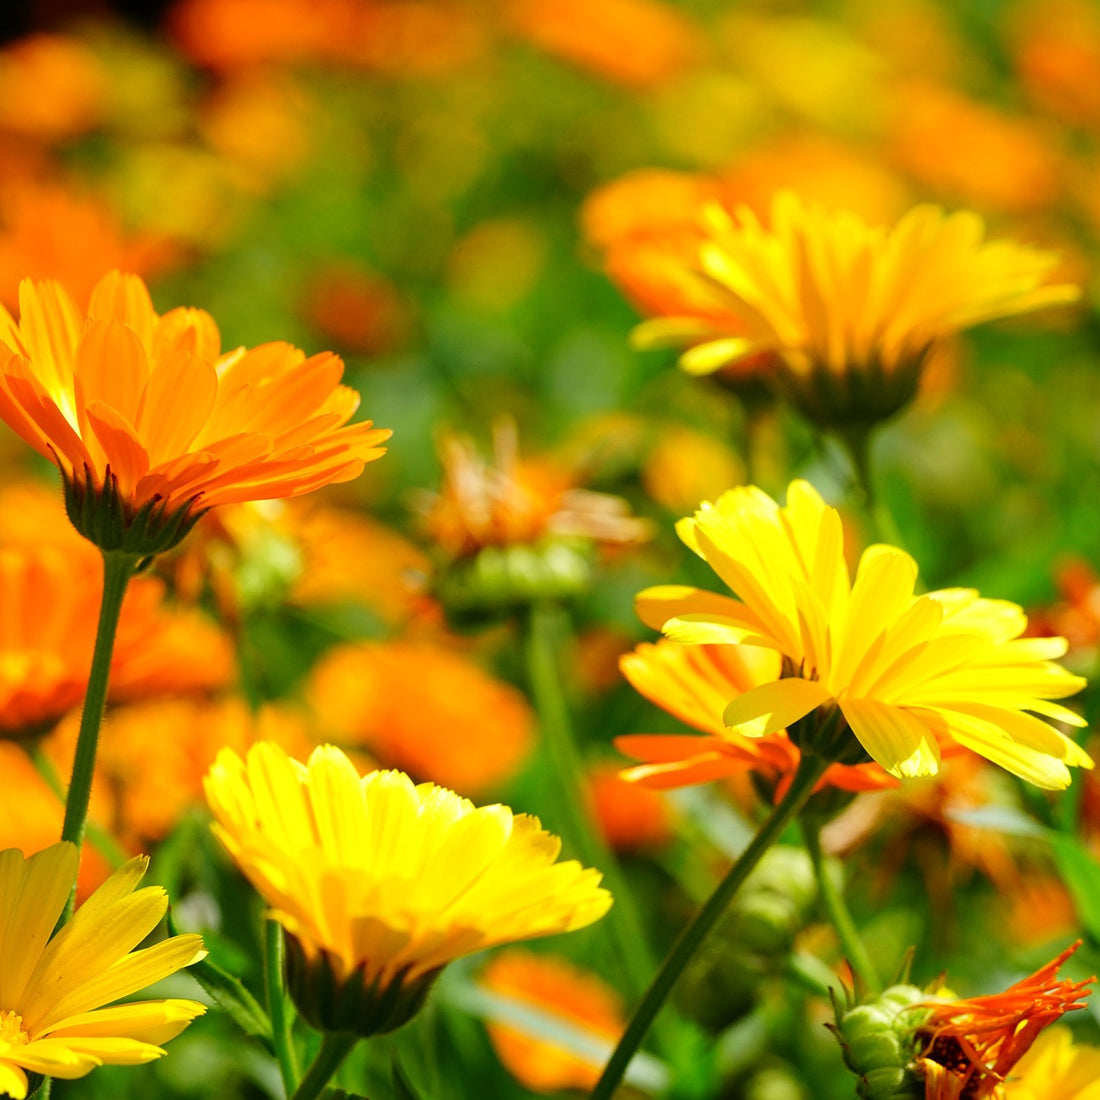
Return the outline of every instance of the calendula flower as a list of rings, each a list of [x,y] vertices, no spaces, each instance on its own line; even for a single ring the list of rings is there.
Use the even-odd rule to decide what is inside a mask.
[[[838,1004],[834,1031],[843,1049],[846,1065],[861,1079],[857,1093],[866,1100],[891,1100],[904,1096],[922,1096],[927,1100],[1019,1100],[1032,1094],[1014,1092],[1015,1069],[1045,1029],[1069,1011],[1083,1008],[1094,978],[1075,981],[1057,978],[1057,971],[1078,946],[1079,942],[1002,993],[960,1000],[943,989],[926,991],[910,985],[895,985],[870,1002],[854,1006]],[[1075,1096],[1074,1092],[1044,1091],[1037,1095],[1063,1100]]]
[[[1051,1027],[1043,1032],[1017,1063],[1003,1089],[1005,1100],[1100,1100],[1100,1048],[1075,1043],[1069,1028]]]
[[[773,201],[768,227],[747,206],[738,206],[733,216],[716,205],[705,212],[706,236],[693,269],[702,308],[680,316],[659,318],[641,324],[635,335],[640,346],[689,345],[680,362],[689,373],[706,374],[764,351],[778,354],[783,366],[773,377],[812,419],[826,423],[874,422],[894,414],[914,396],[928,355],[945,339],[976,324],[1077,300],[1077,286],[1044,284],[1057,262],[1057,255],[1006,241],[985,241],[982,218],[966,211],[950,215],[930,204],[913,208],[891,230],[869,225],[852,212],[830,213],[790,192],[780,192]],[[714,324],[715,310],[736,317],[736,327]]]
[[[440,447],[444,481],[438,494],[421,494],[419,504],[424,532],[438,549],[445,563],[437,579],[438,594],[448,608],[461,609],[522,604],[536,598],[574,594],[587,586],[591,572],[589,558],[595,544],[630,544],[649,538],[649,523],[630,515],[628,504],[620,498],[582,488],[577,464],[559,459],[520,460],[515,423],[503,420],[494,427],[494,462],[482,460],[471,440],[457,435],[444,436]]]
[[[934,774],[939,768],[940,742],[958,742],[1037,786],[1056,790],[1069,785],[1069,766],[1092,767],[1088,754],[1042,718],[1082,726],[1082,718],[1052,700],[1075,694],[1086,682],[1054,663],[1067,649],[1063,638],[1022,638],[1027,616],[1015,604],[981,598],[973,589],[950,589],[916,596],[917,565],[907,553],[889,546],[873,545],[863,553],[853,582],[844,556],[841,519],[806,481],[793,481],[783,508],[756,487],[734,488],[676,525],[682,540],[717,572],[739,599],[685,586],[652,587],[637,597],[642,619],[682,643],[741,643],[774,651],[782,658],[776,677],[736,696],[723,711],[725,724],[744,736],[765,737],[816,712],[812,733],[800,726],[818,753],[843,763],[857,743],[888,772],[900,778]]]
[[[79,531],[102,548],[150,555],[175,543],[203,511],[217,504],[296,495],[357,476],[364,464],[384,453],[378,445],[391,434],[365,423],[347,425],[358,404],[358,394],[339,384],[344,364],[329,352],[309,358],[287,344],[272,343],[222,354],[214,320],[202,310],[177,309],[159,317],[140,277],[111,272],[94,287],[86,314],[60,285],[50,281],[20,285],[20,321],[0,313],[0,416],[32,447],[59,466],[65,484],[67,511]]]
[[[82,542],[80,550],[50,545],[0,549],[0,603],[5,609],[0,635],[0,737],[30,739],[45,732],[83,699],[87,686],[103,587],[102,570],[91,547]],[[136,577],[123,604],[111,667],[111,701],[205,692],[225,684],[233,676],[234,664],[230,644],[212,622],[194,610],[173,612],[165,605],[163,584],[154,578]]]
[[[146,857],[135,858],[116,871],[56,934],[51,935],[72,889],[78,862],[76,846],[61,842],[26,859],[17,848],[0,852],[0,941],[6,946],[0,961],[0,1092],[19,1100],[28,1095],[28,1073],[68,1079],[82,1077],[101,1064],[139,1065],[165,1055],[161,1046],[206,1010],[200,1002],[178,999],[110,1004],[129,995],[205,957],[201,937],[181,934],[146,949],[131,950],[152,932],[167,910],[167,897],[159,886],[135,890],[149,863]]]
[[[731,699],[778,678],[781,665],[779,654],[748,645],[682,645],[663,638],[655,644],[643,643],[619,660],[622,673],[639,693],[673,715],[703,731],[704,737],[674,734],[630,735],[615,738],[616,748],[646,762],[621,772],[624,779],[653,788],[673,788],[716,780],[752,770],[776,781],[794,775],[801,753],[783,730],[752,738],[728,728],[722,716]],[[854,792],[894,786],[897,782],[876,764],[831,765],[820,782]]]
[[[229,749],[221,751],[204,784],[215,821],[214,830],[288,934],[288,986],[302,1014],[317,1029],[366,1035],[399,1027],[418,1009],[434,977],[448,961],[493,945],[577,929],[599,919],[610,907],[610,895],[598,885],[600,875],[573,862],[556,863],[561,841],[542,830],[538,820],[498,805],[480,808],[432,782],[416,785],[401,772],[376,771],[361,777],[343,752],[331,746],[318,747],[303,766],[270,742],[253,745],[244,761]]]
[[[384,766],[402,769],[418,779],[430,777],[466,796],[478,796],[498,788],[517,773],[533,747],[535,720],[525,696],[514,687],[495,678],[462,651],[431,640],[399,639],[333,647],[312,670],[306,691],[320,726],[345,744],[361,745]]]
[[[549,1018],[552,1023],[575,1032],[582,1044],[586,1040],[596,1049],[590,1057],[527,1033],[523,1028],[492,1020],[487,1027],[491,1043],[501,1062],[525,1088],[545,1094],[571,1088],[589,1090],[596,1083],[605,1057],[602,1048],[609,1050],[626,1026],[620,998],[606,983],[563,958],[512,948],[496,955],[481,974],[480,983],[489,993],[513,1000]]]
[[[915,1069],[926,1081],[926,1100],[983,1100],[1007,1095],[1002,1086],[1018,1061],[1031,1047],[1041,1032],[1068,1011],[1083,1008],[1094,978],[1073,982],[1057,978],[1058,969],[1080,944],[1074,944],[1049,963],[1002,993],[974,998],[936,1002],[924,1006],[928,1011],[915,1034],[919,1045]]]

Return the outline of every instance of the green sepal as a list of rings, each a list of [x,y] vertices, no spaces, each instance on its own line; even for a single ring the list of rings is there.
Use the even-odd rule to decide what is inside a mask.
[[[65,506],[68,517],[80,534],[104,551],[125,553],[140,558],[150,558],[175,546],[187,535],[206,510],[197,506],[197,495],[169,513],[162,498],[156,497],[134,511],[118,491],[118,480],[108,466],[102,487],[95,486],[91,470],[85,465],[83,478],[62,475]]]
[[[441,967],[410,982],[406,980],[409,968],[404,969],[383,985],[380,974],[368,982],[365,977],[365,963],[343,979],[338,978],[332,957],[325,950],[310,958],[296,937],[286,933],[286,988],[304,1020],[316,1030],[326,1033],[348,1033],[363,1037],[390,1032],[408,1022],[422,1007]]]

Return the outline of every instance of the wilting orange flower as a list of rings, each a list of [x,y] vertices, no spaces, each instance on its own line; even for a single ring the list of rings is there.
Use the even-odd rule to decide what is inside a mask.
[[[108,86],[108,77],[95,55],[77,40],[57,35],[40,34],[19,39],[0,52],[0,129],[49,141],[79,134],[94,126],[101,115]]]
[[[780,655],[749,645],[686,645],[663,639],[654,644],[642,643],[619,661],[625,678],[647,699],[706,734],[702,737],[673,734],[629,735],[616,738],[615,744],[621,751],[646,763],[622,771],[623,779],[660,789],[707,782],[752,770],[777,780],[793,775],[801,756],[784,731],[758,738],[744,736],[726,727],[722,714],[733,698],[779,677]],[[876,764],[843,765],[833,764],[820,783],[852,791],[871,790],[897,786],[897,781]]]
[[[927,1100],[982,1100],[1003,1096],[1002,1086],[1019,1059],[1027,1052],[1042,1031],[1068,1011],[1082,1008],[1094,978],[1074,982],[1056,979],[1058,970],[1080,943],[1067,948],[1055,959],[1002,993],[979,997],[926,1003],[920,1007],[931,1011],[918,1030],[919,1052],[916,1069],[925,1076]]]
[[[313,670],[307,692],[319,722],[333,737],[365,747],[385,766],[407,771],[417,780],[432,780],[468,796],[479,795],[498,786],[516,773],[532,747],[533,717],[524,696],[516,688],[495,679],[463,653],[432,641],[397,640],[338,647],[328,652]]]
[[[600,979],[560,957],[534,953],[521,949],[507,949],[497,954],[482,973],[480,983],[487,991],[520,1003],[548,1016],[553,1022],[576,1030],[581,1038],[606,1046],[608,1050],[625,1028],[623,1009],[617,994]],[[491,1021],[487,1027],[491,1042],[502,1063],[526,1089],[546,1093],[572,1088],[588,1090],[597,1082],[605,1055],[599,1047],[588,1057],[527,1034],[521,1028]]]
[[[171,261],[174,247],[167,239],[144,233],[128,234],[109,205],[91,194],[83,194],[56,183],[30,184],[6,188],[0,200],[0,302],[11,309],[17,307],[20,281],[25,278],[54,278],[64,284],[77,303],[84,305],[105,270],[116,267],[147,275],[161,270]]]
[[[8,356],[0,367],[0,415],[30,446],[59,465],[68,490],[70,519],[91,497],[111,499],[117,494],[126,529],[139,516],[184,522],[212,506],[237,501],[292,496],[357,476],[364,464],[384,453],[378,445],[391,433],[372,429],[370,422],[347,425],[358,404],[358,394],[339,384],[344,364],[329,352],[309,358],[289,345],[276,343],[221,354],[219,333],[212,317],[200,310],[177,309],[158,317],[141,278],[113,272],[96,284],[86,315],[57,282],[24,283],[20,289],[21,321],[0,313],[0,336]]]
[[[520,460],[514,422],[499,422],[494,431],[494,464],[485,463],[468,438],[450,434],[442,439],[443,485],[438,494],[425,494],[422,501],[423,525],[430,538],[450,558],[472,555],[484,547],[536,542],[545,536],[576,537],[604,542],[635,542],[648,536],[648,523],[630,516],[625,502],[616,497],[577,488],[578,473],[550,460]]]
[[[611,762],[589,767],[586,778],[587,798],[591,811],[604,838],[617,851],[628,852],[662,847],[673,838],[673,812],[667,800],[661,793],[622,779],[619,766]]]
[[[650,87],[663,83],[693,63],[703,49],[697,30],[684,14],[660,0],[602,0],[598,5],[576,0],[512,0],[507,10],[513,31],[552,54],[609,80],[635,87]]]
[[[0,624],[0,736],[30,738],[47,730],[84,698],[91,661],[102,589],[101,567],[94,554],[71,554],[55,546],[0,550],[0,605],[5,609]],[[152,578],[137,578],[131,585],[124,603],[111,667],[111,700],[206,690],[224,684],[233,674],[233,660],[228,644],[214,625],[194,612],[171,614],[163,606],[163,586]]]
[[[1029,635],[1058,634],[1066,637],[1069,647],[1068,659],[1079,666],[1090,664],[1095,649],[1100,640],[1100,578],[1093,566],[1082,558],[1071,556],[1061,561],[1056,567],[1054,576],[1060,599],[1054,603],[1034,611],[1029,619]]]

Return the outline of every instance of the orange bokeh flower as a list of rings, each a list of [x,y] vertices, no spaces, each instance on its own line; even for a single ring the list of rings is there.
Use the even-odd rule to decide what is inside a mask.
[[[494,431],[494,463],[485,463],[469,438],[451,434],[442,439],[443,486],[438,493],[422,495],[423,526],[430,539],[451,559],[472,555],[486,547],[536,542],[545,536],[573,537],[601,542],[636,542],[648,537],[649,524],[628,514],[627,504],[619,498],[578,488],[579,473],[558,460],[520,460],[514,422],[506,421],[497,424]]]
[[[587,801],[598,828],[610,846],[620,852],[631,852],[662,847],[673,838],[673,811],[665,796],[642,785],[625,781],[620,774],[621,768],[613,763],[603,763],[589,767],[586,778]]]
[[[23,137],[35,137],[48,141],[75,136],[93,127],[101,117],[109,84],[108,75],[94,53],[77,40],[58,35],[39,34],[21,38],[0,52],[0,129],[13,132]]]
[[[55,278],[64,285],[77,303],[85,305],[105,269],[116,267],[146,275],[160,271],[172,261],[175,248],[167,239],[147,233],[127,233],[111,208],[98,197],[76,191],[58,183],[26,183],[5,188],[0,202],[0,302],[11,309],[17,307],[20,282],[24,279]]]
[[[783,731],[759,738],[740,735],[727,728],[722,714],[732,699],[779,676],[780,655],[749,645],[687,645],[662,639],[655,643],[642,643],[619,661],[625,678],[647,699],[703,732],[704,736],[649,734],[620,736],[614,741],[618,749],[645,762],[622,771],[623,778],[660,790],[707,782],[755,770],[780,783],[779,792],[799,764],[800,752]],[[877,764],[831,765],[820,783],[851,791],[873,790],[897,786],[897,781]]]
[[[532,747],[534,718],[524,697],[516,688],[495,679],[461,651],[430,641],[400,640],[338,647],[328,652],[313,669],[307,693],[319,722],[337,740],[365,747],[382,765],[407,771],[415,780],[431,780],[468,797],[476,797],[510,779],[517,772]]]
[[[625,1027],[623,1009],[617,994],[596,976],[559,957],[510,948],[497,954],[481,974],[480,984],[491,993],[508,998],[548,1016],[554,1023],[574,1029],[587,1039],[605,1044],[609,1050]],[[588,1058],[530,1035],[517,1027],[491,1021],[487,1026],[490,1040],[501,1062],[525,1088],[544,1094],[570,1088],[590,1090],[598,1079],[602,1063],[598,1055]]]
[[[30,446],[59,465],[66,486],[68,513],[80,530],[103,548],[149,553],[163,549],[203,511],[216,504],[295,495],[357,476],[365,463],[380,456],[389,431],[372,429],[370,422],[347,425],[358,404],[358,394],[339,384],[344,364],[330,352],[310,357],[286,344],[275,343],[220,354],[220,336],[212,317],[200,310],[177,309],[158,317],[141,278],[113,272],[96,284],[86,315],[57,282],[25,283],[20,288],[21,321],[0,313],[0,338],[8,355],[0,367],[0,415]]]
[[[1082,1008],[1094,978],[1074,982],[1056,979],[1059,968],[1080,944],[1076,943],[1059,956],[1002,993],[972,998],[931,1002],[919,1006],[930,1011],[916,1035],[922,1045],[916,1064],[926,1081],[926,1100],[983,1100],[1002,1096],[1002,1085],[1019,1059],[1026,1053],[1042,1030],[1069,1011]]]
[[[137,852],[168,835],[189,808],[203,803],[203,778],[222,747],[227,746],[242,754],[257,740],[274,741],[293,754],[307,756],[316,741],[309,734],[306,715],[282,706],[267,705],[254,714],[240,698],[231,697],[223,700],[163,699],[109,709],[102,728],[96,765],[91,814],[126,849]],[[70,769],[78,731],[77,715],[72,714],[42,746],[61,775]]]
[[[602,0],[596,5],[579,0],[512,0],[506,11],[513,31],[544,50],[591,73],[628,86],[647,88],[662,84],[688,68],[701,55],[702,45],[697,29],[683,12],[658,0]]]
[[[0,550],[0,663],[0,736],[29,739],[49,729],[83,699],[88,681],[102,589],[101,567],[94,553],[74,555],[55,545]],[[195,612],[171,613],[163,605],[163,586],[153,578],[137,578],[124,601],[111,668],[111,698],[115,700],[208,690],[224,684],[233,675],[233,659],[227,642],[213,624]]]

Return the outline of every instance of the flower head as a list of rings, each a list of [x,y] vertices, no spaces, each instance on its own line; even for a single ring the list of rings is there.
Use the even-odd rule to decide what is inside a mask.
[[[731,699],[779,677],[780,655],[750,645],[681,645],[663,638],[655,644],[642,643],[619,661],[624,676],[643,696],[677,717],[703,731],[704,736],[648,734],[621,736],[614,742],[620,750],[645,762],[622,772],[624,779],[653,788],[672,788],[719,779],[750,770],[775,779],[790,778],[798,767],[800,751],[783,730],[760,737],[749,737],[727,727],[722,716]],[[876,764],[833,764],[820,783],[853,792],[894,786],[896,781]]]
[[[51,935],[71,890],[77,870],[77,849],[71,844],[61,842],[26,859],[17,848],[0,852],[0,1083],[0,1092],[20,1100],[28,1094],[28,1073],[68,1079],[81,1077],[102,1064],[138,1065],[163,1056],[161,1044],[177,1035],[206,1008],[195,1001],[174,999],[109,1005],[201,959],[205,954],[199,935],[179,935],[142,950],[133,950],[159,923],[167,909],[167,897],[159,886],[135,890],[149,863],[145,857],[134,858],[113,874],[56,934]]]
[[[770,228],[762,224],[747,206],[739,206],[734,217],[718,206],[706,208],[706,236],[693,269],[700,308],[683,315],[646,321],[636,332],[640,345],[689,345],[680,363],[690,373],[705,374],[762,352],[775,352],[783,361],[775,379],[811,418],[827,423],[883,420],[914,397],[927,356],[947,337],[977,324],[1077,300],[1078,287],[1043,283],[1058,261],[1056,255],[1005,241],[985,241],[982,218],[966,211],[949,215],[929,204],[914,208],[891,229],[873,227],[851,212],[829,213],[785,191],[773,200]],[[715,324],[715,315],[734,315],[736,325]]]
[[[376,771],[361,777],[343,752],[329,745],[315,750],[304,766],[272,743],[253,745],[245,760],[224,749],[207,777],[206,787],[217,834],[288,933],[288,983],[300,1010],[319,1029],[367,1034],[399,1027],[417,1010],[434,976],[449,961],[492,945],[573,930],[601,918],[610,905],[610,895],[598,886],[599,874],[574,862],[555,863],[561,842],[541,829],[538,820],[498,805],[480,808],[431,782],[416,785],[401,772]]]
[[[926,1080],[926,1100],[982,1100],[1005,1097],[1002,1085],[1020,1058],[1029,1050],[1041,1032],[1068,1011],[1083,1008],[1094,978],[1073,982],[1057,978],[1058,969],[1080,944],[1074,944],[1040,969],[1002,993],[968,999],[957,999],[923,1005],[929,1011],[915,1034],[921,1045],[915,1068]]]
[[[512,948],[496,955],[481,974],[480,984],[492,995],[505,997],[546,1016],[555,1027],[576,1035],[578,1050],[569,1049],[528,1033],[522,1028],[495,1021],[488,1024],[489,1039],[502,1063],[525,1088],[544,1094],[570,1088],[589,1090],[595,1085],[606,1055],[602,1047],[610,1048],[625,1028],[622,1006],[616,993],[595,975],[582,970],[563,958]],[[586,1057],[588,1046],[596,1048]]]
[[[1094,978],[1078,981],[1058,980],[1057,972],[1079,942],[1004,992],[962,1000],[942,989],[926,991],[910,985],[894,985],[871,1001],[856,1005],[836,1003],[836,1024],[830,1026],[840,1042],[848,1068],[859,1078],[856,1094],[866,1100],[889,1100],[896,1097],[922,1096],[926,1100],[1022,1100],[1033,1095],[1025,1089],[1015,1092],[1015,1068],[1047,1027],[1068,1011],[1082,1008]],[[1051,1091],[1040,1094],[1066,1100],[1073,1092]]]
[[[1016,604],[985,599],[969,588],[914,594],[917,565],[904,551],[878,544],[862,554],[854,582],[845,562],[840,518],[807,482],[794,481],[783,508],[756,487],[734,488],[677,525],[681,539],[716,571],[739,599],[683,586],[649,588],[637,598],[641,618],[676,641],[687,643],[741,643],[775,651],[782,658],[776,677],[736,696],[724,710],[724,724],[749,737],[767,736],[817,712],[804,736],[840,736],[825,753],[836,760],[856,747],[846,731],[887,771],[900,778],[934,774],[939,766],[941,742],[957,742],[1040,787],[1059,789],[1069,785],[1068,766],[1092,767],[1092,761],[1079,746],[1036,714],[1081,727],[1083,719],[1052,700],[1076,693],[1085,682],[1054,663],[1067,649],[1063,638],[1021,638],[1027,618]]]
[[[200,513],[217,504],[296,495],[357,476],[365,463],[380,456],[389,431],[372,429],[369,422],[347,425],[358,404],[358,394],[339,384],[344,365],[330,353],[310,357],[280,342],[222,354],[214,320],[202,310],[177,309],[159,317],[140,278],[113,272],[97,283],[85,314],[57,282],[24,282],[20,289],[20,321],[0,312],[0,415],[29,445],[59,466],[65,483],[67,511],[78,529],[103,548],[153,554],[178,540]]]

